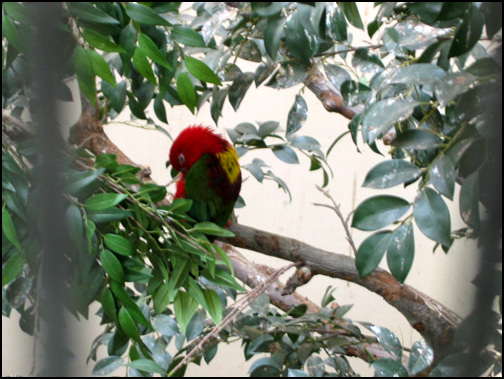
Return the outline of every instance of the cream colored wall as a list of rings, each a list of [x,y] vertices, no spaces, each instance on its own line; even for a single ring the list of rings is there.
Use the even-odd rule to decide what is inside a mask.
[[[351,254],[343,229],[338,219],[329,209],[316,207],[312,204],[329,202],[314,186],[322,183],[321,172],[308,172],[309,160],[300,154],[300,165],[289,165],[279,161],[271,152],[258,151],[246,154],[241,160],[242,165],[251,162],[254,157],[259,157],[269,164],[273,172],[288,184],[293,198],[290,203],[287,195],[272,182],[259,183],[244,170],[245,181],[241,193],[248,206],[237,211],[238,222],[304,241],[315,246],[338,253]],[[439,248],[434,255],[432,251],[434,243],[423,236],[415,226],[415,241],[416,251],[413,267],[406,281],[462,316],[468,315],[475,287],[470,283],[477,271],[477,256],[475,244],[471,241],[456,241],[447,256]],[[373,190],[360,187],[369,168],[388,157],[380,157],[361,144],[362,153],[358,154],[350,138],[346,135],[328,157],[334,174],[327,188],[346,215],[368,196],[384,193],[391,193],[413,201],[416,189],[415,184],[405,190],[400,186],[391,190]],[[378,296],[356,285],[325,277],[315,277],[310,283],[299,289],[300,293],[319,303],[327,286],[338,287],[334,295],[339,304],[355,304],[347,316],[354,320],[364,320],[390,329],[397,334],[405,346],[409,346],[420,337],[399,313]],[[134,162],[152,167],[152,178],[159,183],[169,183],[169,172],[164,168],[171,142],[164,134],[120,124],[106,125],[106,133]],[[227,102],[224,107],[223,117],[219,122],[219,130],[223,132],[241,122],[278,120],[285,129],[287,114],[297,93],[302,90],[302,85],[280,91],[262,86],[257,89],[252,85],[236,114]],[[32,341],[19,331],[15,316],[10,319],[2,317],[2,375],[28,375],[32,356]],[[347,120],[339,115],[326,112],[311,92],[304,90],[303,95],[308,104],[309,115],[305,125],[298,134],[311,135],[318,139],[324,152],[336,137],[347,130]],[[203,362],[201,367],[190,365],[187,374],[205,376],[246,376],[252,360],[244,363],[242,348],[236,343],[230,346],[220,346],[217,356],[208,368]],[[75,366],[79,375],[90,375],[93,364],[86,366],[85,361],[92,339],[103,328],[98,325],[99,318],[92,316],[90,320],[75,324],[82,337],[76,351]],[[196,123],[215,125],[210,117],[210,108],[207,103],[195,117],[184,107],[166,108],[170,125],[165,128],[174,136],[185,126]],[[278,267],[287,264],[278,259],[247,251],[246,256],[252,261]],[[453,230],[463,226],[457,209],[458,193],[453,202],[449,203]],[[370,234],[353,230],[353,236],[357,245]],[[357,361],[357,366],[372,374],[365,363]],[[361,9],[363,16],[369,20],[368,9]],[[254,66],[244,62],[252,72]],[[382,147],[385,156],[388,148]],[[385,259],[381,266],[387,268]],[[103,357],[105,352],[102,347],[100,351]],[[148,116],[155,117],[151,110]]]

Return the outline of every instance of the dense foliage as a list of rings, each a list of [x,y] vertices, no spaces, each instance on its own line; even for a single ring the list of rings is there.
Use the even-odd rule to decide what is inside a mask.
[[[495,173],[501,163],[501,3],[377,3],[377,17],[365,27],[355,3],[193,3],[193,12],[181,12],[184,3],[64,3],[61,23],[53,26],[69,59],[60,64],[60,99],[72,97],[63,80],[76,75],[80,90],[97,109],[102,120],[111,120],[128,107],[133,117],[162,130],[168,119],[166,106],[185,106],[193,113],[209,101],[213,120],[218,124],[226,98],[237,111],[246,93],[253,97],[253,85],[283,89],[302,84],[324,101],[326,93],[316,91],[321,84],[344,103],[339,108],[325,102],[326,109],[345,114],[350,120],[347,131],[324,152],[315,137],[299,134],[309,114],[302,90],[294,97],[291,111],[280,120],[240,124],[227,132],[241,156],[257,149],[269,149],[286,164],[298,163],[298,153],[311,157],[310,170],[320,170],[325,187],[333,176],[326,158],[344,135],[350,134],[357,147],[364,142],[379,155],[383,144],[390,146],[387,157],[368,172],[363,186],[376,189],[415,185],[419,189],[414,200],[385,194],[370,197],[356,207],[350,226],[373,233],[357,248],[355,264],[361,279],[373,273],[386,253],[389,270],[400,283],[405,282],[415,254],[414,225],[448,254],[454,238],[479,238],[486,222],[479,217],[482,206],[495,212],[492,200],[497,191]],[[125,364],[131,375],[170,372],[201,336],[208,334],[228,312],[229,300],[245,289],[235,280],[231,262],[222,248],[209,242],[206,236],[230,237],[232,233],[213,224],[184,222],[191,202],[181,199],[165,205],[166,188],[139,180],[139,168],[119,162],[114,154],[98,155],[79,147],[68,154],[64,176],[67,233],[73,247],[68,253],[68,309],[87,318],[89,304],[98,300],[105,331],[96,338],[89,357],[94,360],[97,347],[106,344],[109,357],[96,362],[94,374],[108,374]],[[349,307],[329,308],[333,299],[328,289],[318,313],[307,313],[303,304],[285,313],[271,306],[265,294],[257,298],[248,311],[244,311],[193,359],[211,361],[218,349],[218,342],[241,337],[247,360],[260,352],[270,354],[253,362],[250,372],[252,376],[354,375],[346,357],[354,348],[370,361],[378,375],[414,375],[425,371],[433,362],[433,351],[423,339],[405,351],[398,338],[385,328],[363,323],[390,357],[375,360],[364,347],[370,340],[345,314]],[[31,134],[2,139],[2,253],[3,315],[9,316],[13,308],[21,314],[21,328],[31,335],[39,329],[37,305],[38,286],[34,276],[41,259],[39,224],[44,223],[37,211],[40,197],[36,183],[40,174],[37,141]],[[2,107],[18,119],[33,100],[30,46],[35,31],[31,9],[23,3],[2,3]],[[496,350],[486,354],[479,369],[501,372],[501,338],[496,315],[489,344]],[[242,167],[260,182],[268,177],[289,194],[288,184],[274,174],[263,160],[257,158]],[[466,341],[458,333],[457,349],[435,368],[437,375],[452,375],[462,361]],[[456,185],[461,185],[459,210],[466,227],[452,231],[447,201],[452,201]],[[375,45],[353,46],[352,28],[365,29]],[[256,62],[256,72],[242,72],[240,60]],[[172,342],[178,354],[172,357],[165,349]],[[148,117],[147,107],[152,106],[157,120]],[[491,289],[500,296],[501,287]]]

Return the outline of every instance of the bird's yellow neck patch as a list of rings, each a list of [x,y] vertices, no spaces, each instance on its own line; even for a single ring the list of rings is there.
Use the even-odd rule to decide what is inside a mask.
[[[231,146],[227,146],[223,152],[216,154],[221,166],[229,179],[230,183],[235,183],[238,178],[240,174],[240,168],[238,162],[238,157],[235,149]]]

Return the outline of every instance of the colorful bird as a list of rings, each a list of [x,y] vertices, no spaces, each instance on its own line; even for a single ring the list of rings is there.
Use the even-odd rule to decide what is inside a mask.
[[[222,227],[226,225],[239,194],[241,186],[241,172],[236,151],[230,143],[212,131],[210,127],[205,127],[201,126],[190,126],[183,130],[175,140],[171,148],[169,159],[174,169],[180,172],[176,187],[176,192],[174,198],[187,198],[193,201],[188,215],[198,221],[210,221]]]

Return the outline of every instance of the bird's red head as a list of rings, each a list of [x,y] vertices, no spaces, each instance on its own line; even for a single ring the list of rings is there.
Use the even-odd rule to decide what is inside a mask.
[[[190,169],[195,162],[204,154],[215,154],[223,152],[230,144],[219,135],[213,132],[211,128],[200,125],[196,126],[190,126],[184,129],[175,140],[171,148],[169,158],[171,164],[175,170],[184,172]]]

